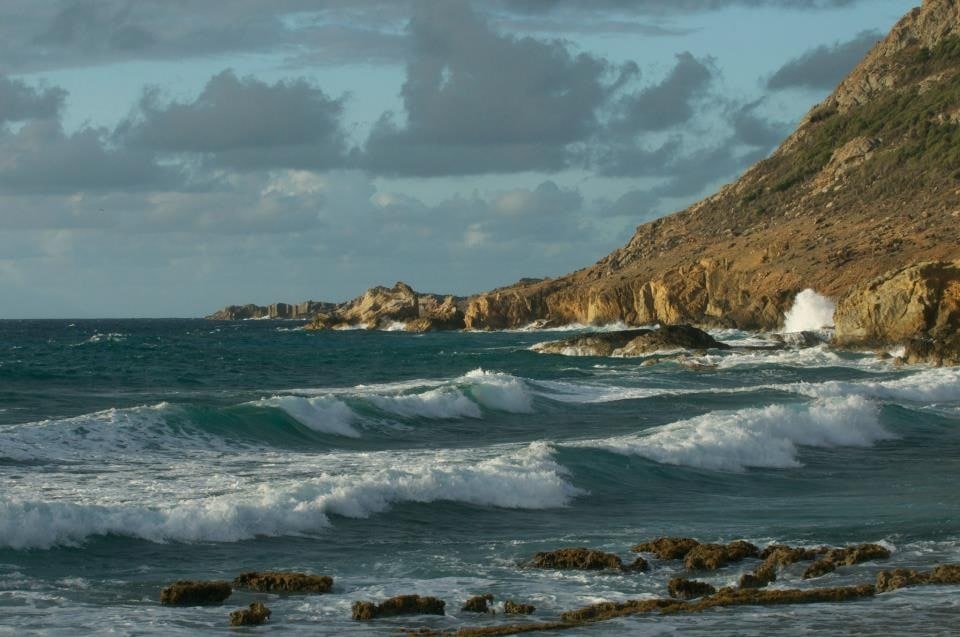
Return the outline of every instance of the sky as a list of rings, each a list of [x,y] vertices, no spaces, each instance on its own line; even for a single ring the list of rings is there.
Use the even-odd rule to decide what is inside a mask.
[[[0,318],[199,317],[229,304],[348,300],[372,286],[404,281],[421,291],[467,295],[530,277],[558,276],[588,265],[628,241],[636,226],[682,208],[711,193],[770,152],[917,0],[240,0],[3,0],[0,4]]]

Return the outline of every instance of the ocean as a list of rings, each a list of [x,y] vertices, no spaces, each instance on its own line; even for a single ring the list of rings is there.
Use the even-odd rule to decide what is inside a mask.
[[[561,612],[595,602],[666,596],[666,581],[683,572],[681,563],[652,559],[647,573],[545,571],[524,566],[534,553],[573,545],[601,549],[632,561],[631,545],[662,535],[809,546],[879,543],[891,550],[891,559],[846,566],[815,580],[802,580],[803,563],[786,568],[773,587],[807,588],[872,582],[880,569],[960,563],[960,368],[897,367],[873,354],[835,352],[823,346],[785,351],[726,351],[692,354],[693,366],[658,356],[638,360],[537,354],[529,347],[576,331],[417,333],[371,331],[306,332],[298,322],[173,320],[0,321],[0,635],[231,635],[227,613],[260,599],[274,612],[267,626],[239,631],[268,634],[390,635],[404,628],[448,629],[556,619]],[[634,616],[563,631],[565,635],[659,635],[960,634],[960,587],[912,587],[854,602],[717,609],[695,614]],[[159,589],[177,579],[230,579],[249,570],[289,570],[331,575],[336,583],[328,595],[281,595],[237,591],[220,607],[161,607]],[[353,621],[351,603],[407,593],[436,596],[446,601],[446,616]],[[479,615],[459,610],[469,596],[486,593],[535,605],[533,616]],[[759,562],[752,559],[696,577],[718,587],[730,585]],[[711,334],[733,345],[763,342],[767,335],[724,330]]]

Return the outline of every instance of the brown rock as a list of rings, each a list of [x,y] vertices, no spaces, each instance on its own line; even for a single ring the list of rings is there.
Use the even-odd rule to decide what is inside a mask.
[[[265,623],[271,614],[271,610],[258,601],[250,604],[249,609],[243,609],[231,612],[229,621],[231,626],[260,625]]]
[[[699,545],[698,541],[690,538],[670,537],[661,537],[654,540],[638,544],[630,549],[635,552],[640,552],[653,553],[658,559],[667,560],[682,559],[693,548]]]
[[[293,592],[328,593],[333,585],[333,579],[328,576],[320,576],[294,572],[246,572],[234,579],[233,584],[234,588],[240,588],[266,592],[288,593]]]
[[[640,558],[629,566],[624,566],[620,557],[614,554],[581,547],[574,548],[564,548],[553,551],[536,553],[528,565],[535,568],[570,570],[600,570],[609,569],[622,571],[629,570],[646,570],[646,563]]]
[[[876,587],[878,592],[887,592],[908,586],[921,585],[953,585],[960,584],[960,564],[937,565],[932,571],[921,572],[911,569],[896,569],[892,571],[882,571],[877,574]]]
[[[487,613],[491,612],[488,603],[493,601],[494,598],[492,594],[485,594],[469,598],[464,604],[461,610],[466,612]]]
[[[815,578],[833,571],[839,566],[848,566],[875,559],[886,559],[890,557],[890,551],[878,544],[861,544],[859,545],[830,550],[825,557],[813,563],[803,574],[803,579]]]
[[[668,584],[668,592],[671,598],[687,600],[714,594],[717,591],[715,587],[707,583],[694,580],[690,580],[679,577],[675,577],[670,580]]]
[[[367,601],[355,601],[352,607],[352,619],[363,621],[374,619],[380,617],[385,617],[401,615],[444,615],[445,602],[434,597],[422,597],[418,595],[403,595],[390,598],[378,604]]]
[[[557,353],[587,356],[640,356],[659,351],[675,349],[726,349],[730,347],[714,339],[704,331],[688,325],[665,325],[656,330],[640,329],[584,334],[567,339],[536,344],[532,349],[542,353]]]
[[[777,579],[777,568],[787,566],[799,561],[815,559],[829,550],[824,547],[813,549],[794,548],[784,545],[770,545],[760,553],[760,557],[764,560],[753,573],[747,573],[742,575],[739,581],[739,588],[761,588]]]
[[[756,557],[760,554],[756,546],[744,541],[735,541],[726,545],[714,544],[700,544],[689,551],[684,558],[684,566],[689,570],[716,570],[730,563],[740,561],[748,557]]]
[[[230,584],[225,581],[198,581],[180,580],[162,589],[160,596],[160,604],[173,605],[203,605],[220,604],[230,596],[232,591]]]
[[[530,604],[515,602],[511,600],[506,600],[504,603],[504,614],[532,614],[536,610],[534,606]]]

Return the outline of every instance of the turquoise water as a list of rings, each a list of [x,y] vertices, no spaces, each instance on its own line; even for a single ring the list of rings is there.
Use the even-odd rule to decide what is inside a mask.
[[[650,573],[627,575],[541,572],[520,566],[537,551],[575,545],[601,548],[631,559],[630,545],[660,535],[689,535],[705,541],[746,540],[810,545],[882,542],[894,552],[890,561],[847,567],[816,581],[801,581],[802,565],[783,574],[776,585],[808,587],[871,581],[879,568],[960,562],[960,369],[894,368],[871,355],[838,353],[822,348],[780,352],[727,352],[699,357],[697,370],[671,362],[545,355],[528,350],[535,343],[567,335],[555,332],[405,334],[400,332],[303,332],[295,322],[127,321],[2,321],[0,331],[0,634],[231,635],[226,613],[261,598],[275,612],[264,632],[294,634],[393,634],[401,627],[453,628],[520,620],[459,612],[465,598],[482,593],[534,603],[533,622],[588,603],[662,595],[678,564],[654,562]],[[960,618],[960,589],[932,587],[902,590],[851,604],[718,610],[690,617],[638,617],[567,631],[562,634],[712,635],[829,634],[949,634]],[[335,577],[331,595],[282,597],[238,592],[221,608],[160,607],[159,588],[174,579],[231,579],[244,570],[303,570]],[[351,602],[413,592],[446,599],[447,617],[393,619],[361,624],[348,619]],[[718,585],[733,584],[748,562],[700,578]],[[714,334],[732,343],[756,342],[758,336],[729,331]]]

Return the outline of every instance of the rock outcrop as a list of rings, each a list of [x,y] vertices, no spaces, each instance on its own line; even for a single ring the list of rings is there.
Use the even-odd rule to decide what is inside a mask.
[[[564,548],[553,551],[536,553],[528,565],[535,568],[569,570],[595,570],[642,571],[648,568],[646,561],[639,557],[629,565],[624,565],[620,557],[614,554],[581,547],[574,548]]]
[[[270,609],[260,602],[254,602],[249,605],[249,608],[231,612],[228,623],[232,626],[262,625],[268,620],[272,613]]]
[[[960,584],[960,564],[937,565],[932,571],[921,572],[911,569],[896,569],[892,571],[881,571],[876,578],[876,586],[877,592],[887,592],[910,586],[923,585],[953,585]]]
[[[803,578],[806,579],[818,577],[834,571],[837,567],[854,565],[866,561],[878,559],[886,559],[890,557],[890,551],[884,547],[876,544],[862,544],[854,546],[829,550],[824,557],[811,564],[803,573]]]
[[[392,289],[381,286],[372,288],[359,297],[316,315],[307,328],[313,330],[346,328],[385,329],[403,329],[409,331],[451,330],[464,328],[462,304],[465,300],[458,297],[419,293],[403,282],[397,282]]]
[[[544,353],[553,353],[583,356],[612,356],[635,357],[662,351],[681,349],[694,350],[719,349],[729,349],[729,346],[716,340],[706,332],[688,325],[666,325],[656,329],[639,329],[585,334],[562,340],[539,343],[533,346],[532,350]]]
[[[470,597],[464,604],[461,609],[462,611],[466,612],[487,613],[492,612],[488,604],[494,600],[493,594],[486,594]]]
[[[445,615],[445,602],[435,597],[414,595],[400,595],[388,599],[378,604],[367,601],[356,601],[352,607],[352,618],[359,621],[365,621],[377,618],[401,615]]]
[[[294,572],[271,572],[248,572],[240,575],[234,579],[233,584],[234,588],[265,592],[284,593],[327,593],[332,589],[333,579],[329,576],[320,576]]]
[[[690,580],[680,577],[675,577],[668,582],[668,593],[671,598],[687,600],[714,594],[717,591],[715,587],[707,583],[694,580]]]
[[[179,580],[161,590],[159,603],[167,605],[203,605],[220,604],[231,595],[232,591],[229,581],[201,581]]]
[[[838,302],[835,314],[835,343],[841,346],[870,347],[906,344],[908,362],[928,361],[937,364],[960,365],[960,259],[950,262],[927,262],[886,273],[852,290]]]
[[[813,560],[830,551],[825,547],[814,549],[794,548],[783,545],[770,545],[761,552],[760,556],[764,561],[757,567],[753,573],[746,573],[741,576],[739,582],[740,588],[761,588],[776,580],[779,568],[785,567],[800,561]]]
[[[692,549],[700,544],[697,540],[691,538],[673,537],[661,537],[654,540],[634,545],[631,550],[636,552],[653,553],[658,559],[665,560],[670,560],[683,559]]]
[[[512,600],[506,600],[504,603],[504,614],[520,614],[524,615],[531,614],[537,609],[533,605],[524,603],[516,602]]]
[[[748,557],[759,557],[759,551],[756,546],[746,541],[738,540],[725,545],[719,544],[700,544],[691,549],[684,557],[684,566],[689,570],[716,570],[733,562],[738,562]]]
[[[319,313],[331,311],[336,304],[316,301],[306,301],[298,304],[276,303],[266,306],[261,306],[253,304],[228,306],[204,318],[211,320],[279,319],[308,319]]]

